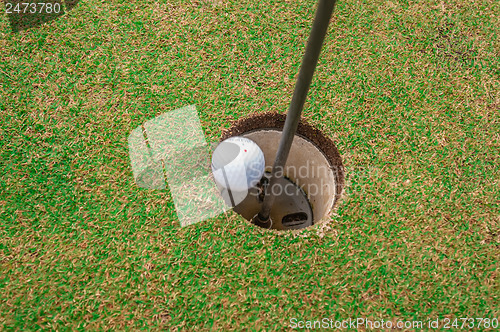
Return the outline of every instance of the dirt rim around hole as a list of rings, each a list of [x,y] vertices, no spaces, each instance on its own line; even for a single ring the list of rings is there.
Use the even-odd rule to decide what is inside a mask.
[[[330,209],[330,213],[338,203],[342,195],[345,183],[345,171],[339,151],[332,140],[326,136],[318,129],[309,124],[304,118],[301,118],[296,134],[311,142],[318,147],[330,164],[334,175],[336,188],[334,201]],[[234,136],[240,136],[246,133],[257,130],[276,129],[282,131],[286,118],[286,114],[282,114],[274,112],[267,112],[265,113],[251,114],[234,122],[231,127],[223,131],[220,141],[227,139]],[[308,229],[324,223],[320,221],[311,226],[303,229]]]

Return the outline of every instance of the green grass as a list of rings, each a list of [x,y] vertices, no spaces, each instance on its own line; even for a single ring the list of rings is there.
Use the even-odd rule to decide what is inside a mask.
[[[499,255],[500,251],[500,87],[499,2],[494,0],[437,2],[339,0],[304,110],[304,117],[335,140],[347,169],[347,192],[327,228],[307,230],[299,236],[274,234],[251,227],[233,213],[184,228],[179,227],[169,192],[141,190],[134,183],[128,157],[127,136],[137,126],[162,113],[196,103],[207,138],[215,142],[232,121],[254,112],[287,111],[315,8],[315,1],[104,1],[82,1],[69,14],[44,26],[12,35],[5,15],[0,15],[0,279],[0,328],[45,329],[171,328],[181,330],[204,329],[285,329],[293,317],[300,320],[362,318],[393,320],[423,320],[448,317],[500,317]]]

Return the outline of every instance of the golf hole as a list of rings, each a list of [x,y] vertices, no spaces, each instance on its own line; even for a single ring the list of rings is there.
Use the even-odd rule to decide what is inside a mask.
[[[271,211],[271,229],[278,231],[303,229],[326,221],[340,198],[344,185],[344,170],[341,157],[332,140],[325,136],[322,132],[301,120],[296,134],[294,138],[288,159],[283,171],[284,177],[275,188],[276,200]],[[278,113],[262,113],[248,116],[238,121],[230,128],[223,133],[221,141],[234,136],[240,136],[250,139],[259,145],[264,154],[266,174],[261,182],[265,183],[270,174],[279,144],[286,116]],[[259,199],[258,188],[254,188],[249,191],[249,195],[240,203],[234,207],[234,211],[241,215],[245,220],[250,221],[260,211],[261,203]]]

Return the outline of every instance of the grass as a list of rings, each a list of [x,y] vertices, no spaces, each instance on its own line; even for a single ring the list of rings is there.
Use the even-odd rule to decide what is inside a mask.
[[[0,16],[0,189],[0,326],[4,329],[89,329],[134,328],[275,330],[289,328],[291,317],[300,320],[362,318],[392,320],[424,320],[449,317],[500,317],[499,296],[500,194],[499,3],[494,0],[437,2],[339,0],[303,115],[335,140],[347,169],[347,192],[327,228],[307,230],[299,236],[278,236],[249,226],[233,213],[180,229],[169,192],[140,190],[134,183],[128,158],[127,135],[137,126],[162,113],[196,103],[207,139],[214,142],[232,121],[254,112],[286,111],[314,13],[315,1],[106,1],[82,1],[65,16],[40,27],[12,34],[5,15]]]

